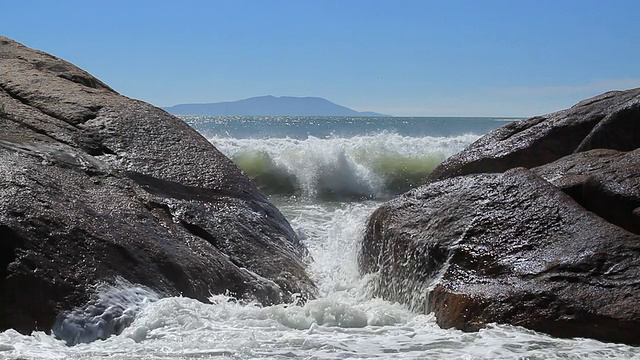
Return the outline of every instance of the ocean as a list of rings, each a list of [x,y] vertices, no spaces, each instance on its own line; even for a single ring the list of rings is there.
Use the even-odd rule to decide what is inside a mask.
[[[420,359],[640,359],[640,348],[585,339],[560,339],[518,327],[494,324],[476,333],[438,328],[432,315],[411,312],[405,306],[371,297],[371,275],[360,276],[357,269],[357,254],[367,218],[381,203],[419,184],[430,171],[445,158],[461,150],[484,134],[514,119],[482,118],[372,118],[318,117],[181,117],[240,166],[280,209],[309,248],[311,257],[308,271],[320,289],[319,297],[302,305],[285,304],[266,307],[239,302],[223,294],[211,296],[211,305],[183,297],[161,298],[147,289],[120,280],[115,286],[99,286],[100,296],[119,302],[134,321],[118,336],[69,347],[63,341],[39,331],[27,336],[10,330],[0,333],[0,358],[15,359]],[[93,324],[98,332],[101,324]]]

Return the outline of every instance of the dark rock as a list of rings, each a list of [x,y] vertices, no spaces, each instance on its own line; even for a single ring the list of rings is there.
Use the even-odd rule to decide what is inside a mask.
[[[502,174],[480,174],[457,177],[428,184],[387,203],[375,212],[370,219],[359,263],[362,273],[380,272],[375,285],[377,294],[391,300],[408,304],[415,310],[435,313],[438,324],[445,328],[452,327],[472,332],[491,322],[514,324],[562,337],[589,337],[601,340],[640,345],[640,240],[640,236],[623,229],[584,208],[561,190],[529,170],[515,169]],[[638,157],[611,151],[609,165],[618,166],[613,161],[627,157],[628,164],[633,164],[635,179],[639,176]],[[536,170],[546,176],[571,165],[566,162]],[[608,184],[603,198],[626,192]],[[599,152],[581,155],[599,157],[604,168],[604,155]],[[638,193],[637,180],[633,181],[633,192]],[[581,180],[565,187],[572,190]],[[567,185],[571,175],[565,170]]]
[[[637,210],[640,206],[640,149],[628,152],[621,152],[614,150],[598,149],[579,153],[563,158],[555,162],[533,169],[533,171],[566,193],[587,210],[592,212],[628,231],[640,235],[640,218]]]
[[[508,124],[490,133],[443,163],[430,175],[428,183],[384,205],[371,216],[359,260],[361,272],[378,272],[376,292],[386,298],[405,303],[420,311],[434,312],[440,325],[470,331],[476,330],[491,322],[513,324],[563,337],[591,337],[600,340],[640,345],[640,220],[640,89],[611,92],[583,101],[567,110]]]
[[[640,147],[640,88],[624,91],[612,91],[581,102],[568,109],[547,115],[510,123],[493,131],[472,144],[461,152],[447,159],[429,175],[428,180],[433,181],[467,174],[501,172],[517,167],[531,168],[549,163],[572,153],[601,148],[629,151]]]
[[[121,278],[133,284],[140,284],[164,295],[181,295],[206,301],[211,294],[230,292],[240,298],[255,299],[265,304],[289,301],[298,296],[311,297],[316,289],[305,272],[306,250],[280,212],[259,192],[233,163],[187,125],[164,111],[143,102],[121,96],[97,79],[67,62],[0,36],[0,102],[5,110],[0,119],[0,329],[14,328],[22,332],[38,329],[49,330],[58,316],[90,301],[94,284]]]

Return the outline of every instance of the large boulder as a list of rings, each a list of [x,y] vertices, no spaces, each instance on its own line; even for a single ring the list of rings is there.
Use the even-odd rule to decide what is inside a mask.
[[[466,174],[500,172],[517,167],[531,168],[552,162],[562,157],[578,152],[601,148],[625,151],[634,150],[640,142],[640,88],[623,91],[612,91],[580,102],[569,109],[520,121],[513,122],[492,131],[475,142],[462,151],[448,158],[429,175],[428,180],[433,181]]]
[[[122,96],[93,76],[62,60],[0,36],[0,330],[10,328],[25,332],[37,329],[49,331],[55,322],[60,333],[65,333],[65,314],[94,299],[94,287],[100,283],[113,283],[118,279],[145,286],[162,295],[181,295],[205,301],[213,294],[226,293],[268,304],[312,297],[316,288],[305,272],[305,248],[282,215],[250,182],[239,169],[204,138],[177,118],[149,104]]]
[[[563,337],[588,337],[640,346],[640,224],[640,132],[632,130],[640,121],[640,112],[635,110],[640,98],[639,90],[603,94],[596,102],[583,102],[572,109],[591,106],[584,119],[575,118],[573,123],[587,122],[597,112],[602,119],[593,130],[577,139],[565,138],[572,150],[556,159],[561,140],[555,131],[558,115],[572,110],[508,125],[483,138],[443,166],[438,178],[383,205],[370,217],[359,259],[362,273],[377,273],[374,290],[380,296],[407,304],[418,311],[433,312],[441,326],[473,331],[493,322],[517,325]],[[529,128],[532,122],[548,132],[538,135],[531,131],[519,141],[497,135],[518,128]],[[597,101],[604,106],[600,110],[593,106]],[[619,109],[633,106],[627,113]],[[620,120],[619,127],[609,125]],[[603,148],[590,149],[595,144]]]
[[[408,304],[415,310],[434,313],[440,326],[472,331],[492,322],[513,324],[563,337],[589,337],[609,341],[639,344],[640,315],[640,236],[608,222],[594,213],[587,211],[569,196],[531,171],[520,168],[501,174],[478,174],[444,180],[421,187],[387,203],[371,216],[360,259],[360,267],[363,272],[378,272],[376,293],[388,299]]]

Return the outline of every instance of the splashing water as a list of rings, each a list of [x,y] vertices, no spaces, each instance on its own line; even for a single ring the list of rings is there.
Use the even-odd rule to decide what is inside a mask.
[[[493,325],[476,333],[439,329],[431,315],[414,314],[404,306],[370,297],[369,289],[370,279],[358,277],[355,259],[365,220],[379,204],[375,202],[347,203],[329,203],[295,202],[290,199],[275,199],[296,230],[303,236],[315,261],[310,266],[310,274],[319,285],[322,296],[303,305],[279,305],[264,307],[254,304],[242,304],[227,296],[211,296],[211,305],[187,298],[173,297],[150,301],[130,301],[141,297],[130,297],[122,303],[139,305],[135,319],[121,334],[87,344],[83,343],[70,347],[63,341],[40,332],[24,336],[10,329],[0,334],[0,358],[45,359],[92,359],[102,357],[113,359],[286,359],[295,358],[318,359],[364,358],[371,359],[510,359],[609,358],[630,359],[640,357],[640,349],[622,345],[608,344],[586,339],[559,339],[512,326]],[[104,294],[140,294],[141,288],[121,282],[115,286],[101,288]],[[119,296],[105,296],[113,300]]]
[[[355,131],[359,126],[384,127],[375,119],[343,120],[352,133],[342,136],[312,134],[308,137],[305,121],[317,124],[317,120],[293,119],[287,123],[271,121],[283,132],[277,136],[220,136],[204,132],[223,152],[234,157],[247,173],[268,173],[293,184],[291,192],[273,191],[272,201],[279,207],[306,244],[313,259],[308,269],[320,292],[319,298],[302,305],[279,305],[264,307],[254,304],[244,304],[224,295],[211,296],[210,305],[182,297],[164,298],[143,287],[121,281],[98,287],[96,299],[93,303],[62,318],[62,327],[56,331],[59,338],[38,331],[26,336],[11,329],[0,333],[0,359],[13,359],[334,359],[640,359],[640,348],[585,339],[559,339],[513,326],[493,325],[474,333],[439,328],[431,315],[415,314],[402,305],[371,297],[372,275],[359,277],[356,259],[366,220],[393,187],[383,175],[388,173],[393,176],[405,167],[422,176],[430,170],[427,159],[431,157],[438,161],[463,147],[477,137],[457,130],[454,134],[431,136],[420,133],[410,136],[421,123],[392,118],[394,123],[406,125],[406,132]],[[245,125],[260,126],[262,120],[238,121],[233,124],[246,133]],[[354,193],[374,200],[343,202]],[[338,193],[332,201],[319,201],[324,193]],[[296,137],[285,131],[287,127],[297,127]]]
[[[469,134],[452,137],[424,137],[416,138],[385,132],[372,135],[355,136],[348,138],[337,137],[321,138],[310,136],[303,140],[291,138],[245,139],[222,137],[213,137],[209,140],[220,150],[235,161],[255,183],[267,193],[286,195],[299,195],[313,199],[383,198],[403,192],[420,184],[431,171],[447,157],[457,152],[478,138],[478,135]]]
[[[134,285],[123,279],[117,278],[114,284],[99,284],[95,290],[97,297],[86,306],[61,315],[53,326],[52,333],[57,337],[64,340],[69,345],[75,345],[79,343],[89,343],[98,339],[105,339],[112,335],[119,334],[134,321],[136,314],[149,303],[156,301],[161,297],[155,292],[143,286]]]

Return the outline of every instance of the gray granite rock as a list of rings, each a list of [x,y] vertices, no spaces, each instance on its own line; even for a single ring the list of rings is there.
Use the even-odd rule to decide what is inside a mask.
[[[568,109],[553,113],[507,124],[487,134],[459,153],[452,156],[439,165],[428,177],[428,181],[441,180],[449,177],[477,173],[502,172],[515,167],[531,168],[552,162],[562,157],[578,152],[601,148],[629,151],[640,147],[640,88],[623,91],[612,91],[581,102]]]
[[[567,194],[531,171],[520,168],[500,174],[479,174],[456,177],[423,186],[385,204],[371,216],[359,260],[362,273],[378,272],[375,289],[378,296],[408,304],[415,310],[427,313],[434,312],[439,325],[473,332],[492,322],[517,325],[563,337],[589,337],[601,340],[639,345],[640,315],[640,236],[610,223],[595,213],[586,210]]]
[[[181,295],[206,301],[211,294],[226,293],[268,304],[290,301],[297,297],[310,298],[315,292],[315,286],[305,272],[306,249],[281,213],[259,192],[233,163],[190,127],[170,114],[149,104],[120,95],[96,78],[65,61],[0,36],[0,103],[4,110],[0,115],[0,329],[14,328],[23,332],[39,329],[47,331],[68,312],[92,300],[95,284],[123,279],[132,284],[139,284],[163,295]]]
[[[490,133],[440,165],[425,184],[383,205],[370,217],[359,260],[361,273],[376,273],[376,293],[385,298],[407,304],[419,311],[434,312],[440,326],[473,331],[493,322],[517,325],[563,337],[589,337],[605,341],[640,345],[640,234],[640,89],[607,93],[582,102],[567,110],[508,124]]]

